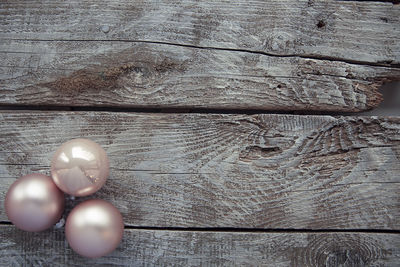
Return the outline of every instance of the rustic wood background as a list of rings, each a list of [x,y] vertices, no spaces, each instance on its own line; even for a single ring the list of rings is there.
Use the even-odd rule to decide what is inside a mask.
[[[207,1],[88,0],[84,1],[17,1],[0,2],[0,206],[0,266],[400,266],[400,114],[387,112],[380,116],[362,116],[354,112],[365,112],[391,100],[393,106],[400,107],[399,100],[387,93],[382,96],[380,89],[383,84],[400,79],[400,1],[271,0]],[[64,219],[77,203],[89,198],[103,198],[114,204],[123,214],[125,225],[124,240],[115,252],[98,259],[86,259],[73,252],[65,240],[63,227],[37,233],[19,231],[7,219],[3,205],[6,190],[18,177],[31,172],[49,173],[50,158],[60,144],[75,137],[89,138],[104,146],[111,161],[111,174],[105,186],[93,196],[76,199],[68,198]],[[400,90],[399,84],[391,89]]]

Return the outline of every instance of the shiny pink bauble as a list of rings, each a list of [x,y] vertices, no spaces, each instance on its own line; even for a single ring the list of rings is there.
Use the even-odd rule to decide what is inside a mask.
[[[100,189],[104,185],[109,174],[109,161],[105,151],[96,143],[90,140],[81,138],[71,140],[61,145],[55,153],[51,163],[51,174],[54,181],[59,188],[66,193],[73,196],[86,196],[92,194]]]
[[[97,199],[86,201],[78,205],[72,210],[67,218],[65,232],[67,240],[71,248],[80,255],[91,258],[97,258],[108,254],[111,252],[118,246],[122,239],[124,228],[122,216],[120,212],[113,205],[106,201]]]
[[[5,210],[9,219],[16,227],[26,231],[35,232],[42,231],[49,228],[58,222],[63,214],[65,201],[64,194],[54,183],[51,177],[35,173],[33,174],[29,174],[18,179],[13,183],[7,192],[5,200]]]

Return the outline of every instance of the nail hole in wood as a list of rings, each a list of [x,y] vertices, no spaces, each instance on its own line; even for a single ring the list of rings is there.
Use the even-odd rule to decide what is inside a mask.
[[[382,17],[380,18],[383,22],[388,23],[388,19],[386,17]]]
[[[323,20],[321,20],[317,23],[317,27],[320,28],[324,27],[326,24]]]

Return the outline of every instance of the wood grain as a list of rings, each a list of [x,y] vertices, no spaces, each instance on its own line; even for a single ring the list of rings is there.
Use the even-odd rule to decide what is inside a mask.
[[[181,227],[228,227],[286,229],[400,229],[400,174],[399,170],[400,150],[400,118],[307,116],[279,115],[158,114],[141,114],[94,112],[4,112],[0,112],[0,202],[11,183],[21,175],[31,172],[49,173],[49,164],[51,156],[60,144],[72,138],[81,137],[89,138],[101,144],[110,156],[111,175],[105,186],[93,196],[108,200],[120,208],[127,226]],[[83,199],[69,201],[69,208]],[[1,209],[0,221],[8,221]]]
[[[17,230],[12,226],[0,226],[0,237],[2,241],[2,248],[0,252],[0,266],[7,266],[112,266],[278,266],[333,266],[396,266],[400,260],[399,252],[400,242],[400,236],[393,234],[347,233],[250,233],[206,232],[159,231],[149,230],[125,230],[123,241],[117,249],[109,255],[98,259],[88,259],[79,256],[72,251],[65,240],[64,230],[51,230],[41,233],[30,233]]]
[[[135,108],[232,109],[356,112],[375,108],[382,100],[377,88],[385,81],[400,80],[400,6],[382,2],[304,1],[248,1],[222,2],[185,0],[177,2],[165,1],[158,2],[114,0],[105,5],[98,0],[61,2],[47,1],[18,1],[0,3],[0,52],[2,59],[0,70],[0,105],[37,105],[131,107]]]
[[[276,57],[245,52],[203,49],[156,44],[117,42],[63,42],[5,41],[0,46],[0,53],[4,59],[1,64],[0,83],[0,105],[28,105],[91,106],[152,108],[190,108],[281,110],[352,111],[361,111],[376,107],[382,100],[381,95],[377,90],[384,81],[400,79],[400,69],[385,67],[359,65],[327,60],[308,59],[297,57]]]
[[[380,1],[367,2],[355,1],[274,0],[270,1],[259,0],[217,1],[197,1],[193,0],[175,1],[111,0],[105,5],[103,1],[92,0],[78,1],[23,1],[1,2],[0,25],[0,39],[62,40],[114,40],[160,42],[206,47],[214,47],[228,49],[242,49],[279,55],[297,55],[309,57],[326,57],[342,60],[350,60],[373,63],[400,63],[400,6]]]

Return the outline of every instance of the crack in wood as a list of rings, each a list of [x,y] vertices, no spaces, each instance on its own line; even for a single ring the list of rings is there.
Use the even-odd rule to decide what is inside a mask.
[[[261,51],[247,49],[223,47],[203,46],[187,44],[175,43],[159,41],[138,40],[118,39],[54,39],[28,39],[10,38],[4,40],[19,41],[24,41],[47,42],[115,42],[138,43],[157,44],[173,46],[192,48],[196,49],[217,50],[236,52],[241,52],[246,53],[257,54],[281,58],[295,58],[297,57],[306,59],[323,60],[333,61],[340,62],[357,65],[363,65],[379,67],[383,67],[400,68],[400,64],[392,64],[391,61],[379,62],[375,62],[361,61],[355,60],[336,57],[315,55],[313,54],[279,54]]]
[[[9,67],[5,68],[19,73],[12,76],[4,74],[5,99],[3,104],[14,103],[57,105],[68,103],[72,106],[94,106],[154,109],[161,108],[161,112],[172,112],[171,107],[178,112],[201,112],[201,110],[273,110],[277,113],[287,110],[322,111],[363,111],[377,106],[383,100],[378,89],[383,82],[400,78],[400,69],[388,67],[364,66],[335,61],[309,59],[298,57],[272,57],[260,54],[240,53],[224,50],[200,49],[144,43],[120,44],[111,49],[115,44],[97,43],[90,47],[87,54],[70,54],[63,56],[63,51],[69,51],[77,46],[84,48],[87,44],[62,44],[50,43],[49,48],[60,50],[60,55],[55,54],[47,59],[43,67],[54,66],[53,70],[41,69],[40,62],[37,69],[31,70]],[[20,48],[31,47],[33,43],[22,43]],[[12,60],[20,55],[9,55],[7,60]],[[66,65],[71,66],[75,71],[65,70]]]
[[[400,4],[400,0],[336,0],[339,2],[383,2],[383,3],[387,2],[395,4]]]

